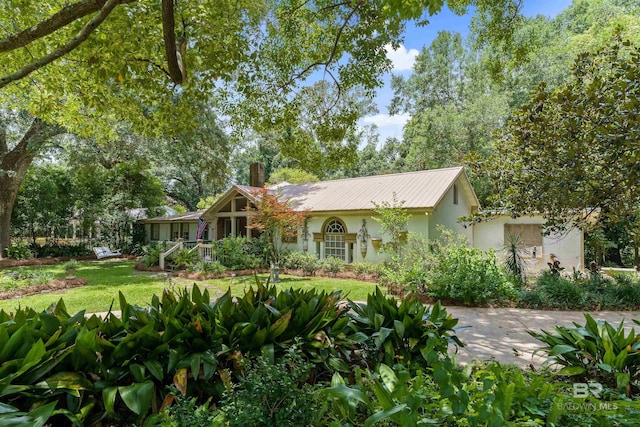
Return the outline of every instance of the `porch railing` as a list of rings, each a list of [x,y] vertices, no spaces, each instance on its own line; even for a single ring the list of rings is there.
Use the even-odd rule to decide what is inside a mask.
[[[178,241],[171,247],[165,252],[161,252],[159,258],[159,265],[162,270],[166,269],[165,268],[165,259],[172,254],[177,251],[183,248],[183,243],[182,239],[178,239]]]
[[[168,257],[179,250],[185,248],[189,249],[190,253],[196,251],[200,260],[206,262],[213,262],[216,260],[214,248],[213,244],[202,241],[186,242],[179,238],[177,242],[167,242],[169,247],[166,251],[160,253],[159,262],[160,268],[164,270],[165,268],[165,262]]]

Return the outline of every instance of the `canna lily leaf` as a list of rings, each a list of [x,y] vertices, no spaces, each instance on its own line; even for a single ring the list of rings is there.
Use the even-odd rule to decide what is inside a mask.
[[[140,417],[146,414],[151,407],[153,396],[155,389],[153,382],[149,381],[142,383],[137,383],[127,386],[118,387],[119,393],[127,407]]]

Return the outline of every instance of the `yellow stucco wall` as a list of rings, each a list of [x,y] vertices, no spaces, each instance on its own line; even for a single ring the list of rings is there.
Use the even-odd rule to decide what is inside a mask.
[[[462,187],[459,181],[456,184],[458,188],[458,204],[454,204],[453,187],[448,191],[430,216],[432,217],[429,226],[429,236],[433,239],[438,237],[437,226],[440,225],[457,233],[465,236],[469,245],[473,246],[474,240],[473,231],[471,227],[466,228],[457,220],[463,216],[469,216],[471,213],[471,206],[468,200],[463,196]]]

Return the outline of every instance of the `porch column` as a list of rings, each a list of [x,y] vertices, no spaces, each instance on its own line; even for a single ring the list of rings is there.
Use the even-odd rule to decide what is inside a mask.
[[[236,223],[236,218],[235,214],[236,210],[236,200],[234,197],[231,201],[231,211],[230,215],[231,227],[231,236],[235,238],[236,236],[237,238]]]

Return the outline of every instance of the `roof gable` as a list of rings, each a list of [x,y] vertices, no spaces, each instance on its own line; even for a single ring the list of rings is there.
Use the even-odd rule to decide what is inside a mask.
[[[235,197],[239,195],[246,197],[250,201],[256,201],[256,194],[261,188],[239,185],[234,185],[221,197],[209,208],[202,214],[203,217],[207,217],[211,215],[214,215]]]

